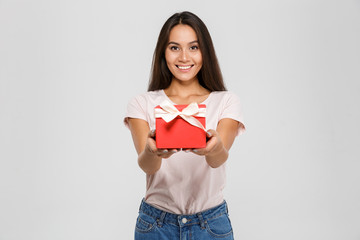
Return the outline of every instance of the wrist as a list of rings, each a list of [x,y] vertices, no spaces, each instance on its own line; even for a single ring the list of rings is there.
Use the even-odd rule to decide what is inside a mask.
[[[151,148],[152,147],[147,146],[142,153],[144,159],[150,160],[161,159],[161,157],[156,154],[158,153]]]
[[[213,168],[216,168],[220,166],[227,160],[228,156],[228,151],[225,147],[221,146],[222,147],[215,150],[217,151],[213,151],[206,155],[205,154],[205,158],[209,166]]]
[[[160,169],[162,160],[162,158],[155,153],[157,152],[152,151],[152,149],[148,147],[144,147],[146,148],[139,154],[138,161],[138,163],[141,169],[146,173],[150,175],[154,174],[156,172]]]
[[[221,142],[219,143],[211,150],[206,153],[205,156],[209,156],[209,157],[218,155],[220,154],[224,151],[226,151],[226,150]]]

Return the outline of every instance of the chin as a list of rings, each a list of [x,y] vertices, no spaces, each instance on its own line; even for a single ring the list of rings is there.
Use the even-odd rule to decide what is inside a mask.
[[[198,79],[196,77],[190,78],[183,78],[174,76],[175,79],[182,82],[188,82],[193,81]]]

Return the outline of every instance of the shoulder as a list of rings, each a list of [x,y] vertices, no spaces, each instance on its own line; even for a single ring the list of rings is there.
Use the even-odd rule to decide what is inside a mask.
[[[216,92],[212,92],[212,96],[211,101],[217,104],[214,104],[218,110],[220,114],[219,120],[227,118],[240,122],[241,124],[238,125],[238,129],[237,134],[241,134],[244,132],[245,128],[243,117],[242,105],[240,100],[238,96],[233,92],[229,91],[220,91]]]
[[[240,102],[239,98],[234,92],[230,91],[213,91],[215,92],[211,92],[211,96],[210,100],[214,102],[228,102],[228,101],[232,102],[237,101],[235,102]]]
[[[142,93],[133,97],[132,100],[136,99],[139,100],[149,100],[157,98],[162,95],[162,90],[157,90],[155,91],[151,91]]]
[[[165,97],[163,90],[158,90],[154,91],[151,91],[147,92],[137,95],[130,99],[127,106],[128,110],[129,111],[133,109],[133,110],[140,111],[145,112],[143,113],[151,112],[155,106],[159,105],[160,103],[164,101]]]
[[[128,125],[128,120],[129,118],[133,118],[142,119],[149,122],[152,116],[151,111],[153,110],[154,106],[159,100],[160,97],[161,99],[162,91],[160,90],[156,91],[152,91],[143,93],[135,96],[131,98],[127,105],[126,113],[124,118],[124,122],[127,127]]]
[[[160,101],[158,99],[163,97],[163,91],[161,90],[157,90],[155,91],[151,91],[142,93],[135,96],[134,96],[129,100],[128,105],[138,104],[144,106],[147,104]]]

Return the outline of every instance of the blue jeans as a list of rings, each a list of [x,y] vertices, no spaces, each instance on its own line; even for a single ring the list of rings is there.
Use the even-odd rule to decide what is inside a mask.
[[[220,205],[205,211],[190,215],[179,215],[166,212],[156,208],[148,204],[143,200],[140,207],[135,229],[135,240],[216,240],[233,240],[233,233],[231,223],[228,214],[227,205],[225,201]]]

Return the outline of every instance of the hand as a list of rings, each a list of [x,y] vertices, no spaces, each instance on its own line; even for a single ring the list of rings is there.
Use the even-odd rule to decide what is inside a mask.
[[[151,130],[148,135],[145,150],[162,158],[168,158],[175,153],[176,153],[182,149],[158,149],[156,146],[156,134],[155,130]]]
[[[207,141],[206,146],[205,148],[192,149],[188,149],[184,151],[188,152],[190,151],[198,155],[204,156],[209,155],[213,153],[217,153],[219,151],[223,148],[223,144],[219,135],[217,131],[211,129],[206,132]]]

